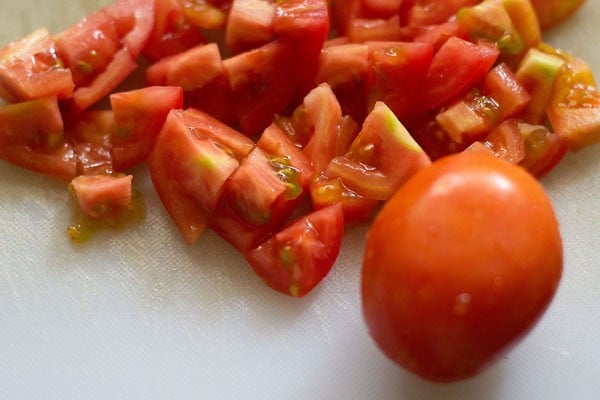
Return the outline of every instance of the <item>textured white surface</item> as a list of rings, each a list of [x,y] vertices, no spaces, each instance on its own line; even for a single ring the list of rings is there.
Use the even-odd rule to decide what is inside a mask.
[[[543,181],[553,199],[561,222],[566,260],[564,275],[557,297],[537,327],[516,349],[479,377],[453,385],[434,385],[412,377],[385,359],[367,335],[360,312],[359,274],[365,228],[351,229],[345,239],[341,256],[329,278],[313,293],[301,301],[286,298],[265,287],[237,254],[214,235],[208,233],[194,247],[185,246],[163,211],[143,167],[135,171],[135,185],[142,190],[148,205],[148,219],[123,231],[102,233],[85,246],[71,245],[64,232],[71,214],[65,184],[0,163],[0,399],[313,399],[368,399],[527,400],[600,399],[600,145],[570,156]],[[56,32],[109,1],[4,0],[0,17],[0,45],[44,25]],[[600,74],[600,51],[597,44],[600,3],[591,0],[572,21],[547,37],[551,42],[586,58]]]

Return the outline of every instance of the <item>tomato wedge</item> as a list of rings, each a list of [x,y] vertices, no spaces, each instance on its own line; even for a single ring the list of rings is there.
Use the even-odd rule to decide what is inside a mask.
[[[267,285],[279,292],[296,297],[303,297],[308,293],[329,273],[335,262],[340,250],[344,225],[343,213],[341,205],[334,205],[311,213],[302,217],[263,242],[245,255],[246,259],[255,272],[259,275]]]

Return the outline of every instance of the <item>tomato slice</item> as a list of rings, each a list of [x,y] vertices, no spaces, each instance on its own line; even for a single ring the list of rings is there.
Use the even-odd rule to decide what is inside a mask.
[[[518,124],[518,120],[513,118],[503,122],[492,130],[483,141],[483,142],[493,153],[496,157],[505,160],[514,164],[518,164],[522,162],[526,155],[525,141]]]
[[[531,173],[539,178],[544,176],[556,166],[563,158],[569,149],[570,145],[569,141],[562,136],[549,130],[548,128],[542,125],[536,125],[522,122],[518,125],[525,142],[525,156],[521,164],[525,168]]]
[[[437,0],[417,0],[408,3],[413,3],[411,7],[404,9],[406,10],[403,16],[406,25],[411,27],[433,25],[445,22],[451,17],[455,15],[461,8],[474,5],[480,2],[480,0],[447,0],[443,1]]]
[[[33,171],[61,179],[72,180],[77,174],[77,163],[75,154],[71,145],[65,140],[63,132],[64,126],[56,97],[52,97],[11,104],[0,107],[0,159]]]
[[[11,43],[0,50],[0,97],[10,102],[16,102],[56,96],[60,99],[71,97],[74,89],[73,77],[71,71],[63,66],[63,62],[58,56],[54,39],[47,29],[41,28],[21,39]]]
[[[193,25],[203,29],[221,29],[225,27],[227,21],[228,11],[231,8],[232,2],[231,0],[219,1],[195,0],[178,0],[181,5],[185,18]]]
[[[168,56],[174,55],[205,42],[204,36],[199,28],[191,24],[186,18],[185,12],[181,3],[177,0],[155,0],[156,4],[156,15],[148,39],[143,48],[142,53],[151,60],[158,60]]]
[[[488,44],[474,44],[459,38],[454,37],[447,40],[435,54],[428,72],[424,89],[424,102],[428,108],[436,108],[448,102],[466,91],[486,75],[494,64],[499,54],[496,48]]]
[[[350,21],[346,34],[351,43],[362,43],[372,41],[399,41],[405,39],[407,35],[406,29],[402,27],[399,16],[397,15],[389,18],[381,19],[356,18]]]
[[[246,259],[255,272],[260,276],[267,285],[279,292],[296,297],[303,297],[313,290],[325,277],[331,270],[336,260],[340,250],[344,225],[343,213],[341,205],[334,205],[311,213],[302,217],[266,240],[254,249],[245,254]]]

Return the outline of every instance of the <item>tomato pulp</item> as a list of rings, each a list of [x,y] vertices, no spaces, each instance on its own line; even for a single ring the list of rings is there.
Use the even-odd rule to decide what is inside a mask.
[[[477,153],[465,153],[441,159],[412,177],[386,204],[375,220],[368,234],[362,272],[362,296],[363,312],[370,333],[384,353],[397,363],[421,377],[437,381],[452,381],[473,376],[506,350],[533,327],[553,297],[562,273],[562,247],[558,224],[551,203],[540,184],[522,168],[488,155]]]

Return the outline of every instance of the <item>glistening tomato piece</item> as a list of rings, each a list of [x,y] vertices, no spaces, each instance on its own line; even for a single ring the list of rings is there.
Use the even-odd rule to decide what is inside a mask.
[[[79,207],[85,217],[92,219],[115,217],[132,203],[132,181],[133,177],[130,175],[117,176],[107,175],[91,175],[89,176],[79,176],[71,181],[70,187],[77,201]]]
[[[302,217],[263,242],[259,246],[245,254],[246,259],[255,272],[260,276],[267,285],[279,292],[296,297],[302,297],[306,295],[325,278],[335,263],[340,250],[344,225],[343,213],[340,205],[334,205],[311,213]]]
[[[188,22],[184,12],[183,7],[178,0],[155,0],[156,6],[156,13],[149,37],[143,48],[142,53],[151,60],[156,60],[179,53],[206,41],[200,29]]]
[[[537,180],[521,168],[488,155],[473,153],[462,153],[439,160],[410,179],[386,204],[376,218],[368,234],[362,272],[362,309],[370,334],[383,352],[395,362],[419,376],[436,381],[454,381],[475,375],[507,351],[534,326],[551,301],[561,278],[563,257],[559,226],[550,200]]]
[[[0,50],[0,97],[10,102],[24,101],[54,96],[63,99],[71,96],[74,89],[74,84],[71,70],[65,67],[57,54],[55,42],[50,32],[46,28],[41,28],[21,39],[11,43]]]
[[[484,77],[494,64],[499,54],[498,49],[488,44],[474,44],[459,38],[454,37],[447,40],[434,55],[426,80],[424,97],[425,105],[429,108],[437,108],[463,93]]]
[[[30,170],[57,178],[69,180],[74,178],[77,174],[77,163],[75,154],[70,143],[66,142],[63,133],[64,126],[56,97],[51,97],[20,103],[10,104],[0,108],[0,158],[8,162]]]
[[[113,164],[116,171],[124,171],[146,160],[163,125],[171,109],[180,109],[183,105],[183,93],[180,87],[168,86],[150,86],[144,88],[131,91],[115,93],[110,96],[111,107],[114,114],[115,128],[111,138]]]

